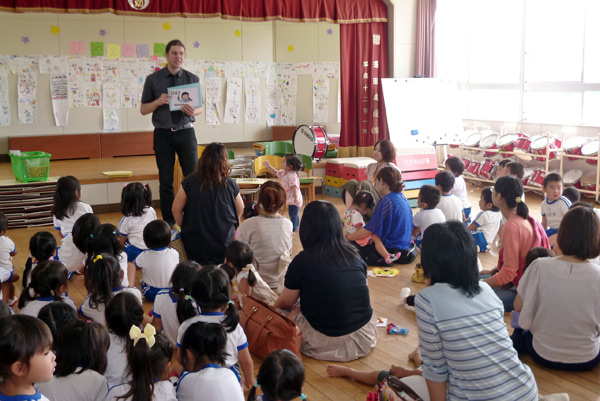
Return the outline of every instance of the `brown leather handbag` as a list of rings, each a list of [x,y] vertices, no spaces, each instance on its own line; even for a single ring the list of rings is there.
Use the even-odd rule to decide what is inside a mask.
[[[245,296],[243,303],[243,308],[240,314],[240,322],[248,339],[249,349],[251,353],[259,358],[263,359],[272,352],[281,349],[287,349],[301,358],[301,354],[302,332],[299,326],[294,322],[267,304],[250,296]]]

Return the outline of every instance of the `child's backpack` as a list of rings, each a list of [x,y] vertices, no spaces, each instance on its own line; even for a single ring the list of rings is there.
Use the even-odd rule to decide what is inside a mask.
[[[376,393],[369,392],[366,401],[423,401],[412,389],[398,378],[392,375],[388,375],[380,384]]]

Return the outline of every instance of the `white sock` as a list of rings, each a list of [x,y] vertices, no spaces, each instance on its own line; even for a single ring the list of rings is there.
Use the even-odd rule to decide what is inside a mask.
[[[410,294],[410,290],[411,291],[409,287],[405,287],[401,289],[400,296],[400,305],[406,305],[405,300]]]

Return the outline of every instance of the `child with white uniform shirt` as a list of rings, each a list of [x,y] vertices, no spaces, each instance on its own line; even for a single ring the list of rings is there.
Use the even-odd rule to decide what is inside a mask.
[[[152,313],[152,324],[158,332],[162,330],[172,346],[176,346],[178,329],[181,321],[185,320],[188,316],[182,317],[189,311],[193,317],[197,312],[192,303],[185,303],[185,297],[189,296],[194,276],[200,271],[201,267],[197,262],[191,261],[185,261],[177,265],[172,275],[170,280],[172,287],[167,290],[160,291],[155,298]],[[181,308],[177,307],[181,299]],[[179,308],[182,316],[177,313]],[[183,308],[190,308],[187,312]]]
[[[472,206],[468,200],[466,185],[464,178],[462,174],[465,168],[464,163],[460,158],[453,156],[447,159],[445,163],[445,169],[449,171],[453,174],[455,178],[455,182],[451,191],[450,192],[461,200],[464,216],[464,221],[470,221],[471,206]]]
[[[58,250],[58,258],[67,268],[71,273],[80,270],[86,256],[79,251],[73,242],[72,233],[74,223],[82,215],[88,213],[93,213],[91,206],[80,201],[81,193],[81,187],[79,181],[74,176],[63,176],[57,182],[52,211],[54,228],[59,231],[62,241],[60,248]]]
[[[129,288],[130,284],[128,278],[130,277],[135,278],[135,269],[132,265],[128,267],[127,256],[123,250],[120,238],[120,235],[116,226],[107,223],[97,226],[93,233],[93,242],[90,244],[92,252],[88,252],[86,263],[101,254],[108,254],[114,257],[119,263],[120,268],[123,273],[121,279],[122,285]],[[133,279],[131,284],[133,287]]]
[[[124,215],[119,224],[119,230],[123,246],[126,253],[128,262],[133,262],[138,255],[143,251],[148,249],[143,238],[143,231],[146,225],[150,222],[157,219],[156,211],[152,207],[152,194],[148,184],[143,185],[139,182],[133,182],[124,187],[122,191],[121,202],[121,211]]]
[[[492,187],[487,187],[482,189],[479,203],[480,213],[476,216],[468,227],[472,234],[479,248],[479,252],[489,252],[489,244],[492,244],[499,230],[502,218],[498,208],[492,203]]]
[[[464,216],[462,202],[454,195],[450,193],[455,181],[455,178],[450,171],[441,171],[435,175],[435,183],[441,192],[441,197],[437,206],[443,213],[447,221],[453,220],[464,221]]]
[[[176,250],[168,247],[171,239],[171,230],[168,224],[163,220],[154,220],[146,225],[143,234],[146,245],[149,249],[141,253],[135,260],[135,266],[142,269],[142,276],[141,283],[142,293],[148,301],[153,302],[158,292],[169,289],[169,281],[179,261],[179,255]]]
[[[6,231],[8,220],[4,213],[0,212],[0,279],[2,296],[2,300],[11,306],[18,300],[15,294],[14,282],[18,281],[20,277],[15,271],[12,261],[12,257],[16,254],[16,247],[14,243],[11,239],[4,235]]]
[[[571,202],[566,197],[562,196],[563,188],[563,181],[561,175],[554,173],[549,173],[544,179],[543,185],[546,196],[541,205],[542,224],[550,241],[551,245],[556,242],[556,239],[551,237],[558,233],[558,229],[563,217],[571,206]]]
[[[415,244],[420,248],[422,240],[422,235],[429,226],[436,223],[442,223],[446,221],[446,218],[444,214],[441,210],[436,208],[440,201],[441,197],[440,189],[431,185],[423,185],[420,190],[418,198],[418,205],[421,209],[413,218],[413,234],[415,237]]]

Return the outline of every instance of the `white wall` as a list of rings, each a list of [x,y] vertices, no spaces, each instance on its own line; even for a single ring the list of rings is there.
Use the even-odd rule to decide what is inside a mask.
[[[416,16],[418,0],[388,0],[392,5],[393,11],[388,6],[388,18],[393,22],[393,34],[387,39],[392,42],[393,62],[392,72],[390,71],[391,77],[396,78],[412,78],[415,74],[416,25]]]
[[[110,14],[82,15],[78,14],[14,13],[0,12],[0,54],[11,55],[69,55],[69,43],[74,40],[83,40],[89,57],[91,41],[102,41],[106,43],[148,43],[152,53],[152,44],[156,42],[165,43],[174,38],[180,38],[186,46],[188,58],[217,61],[312,62],[339,62],[339,25],[323,23],[245,22],[214,19],[125,17]],[[67,127],[55,127],[50,100],[49,75],[38,75],[38,109],[37,122],[33,124],[23,124],[18,122],[17,110],[16,75],[9,74],[9,96],[11,104],[11,125],[0,128],[0,154],[8,153],[8,136],[19,136],[102,132],[102,108],[78,108],[69,110],[69,123]],[[261,124],[223,124],[219,126],[206,126],[202,114],[196,124],[196,133],[200,144],[214,141],[229,142],[243,142],[272,139],[272,131],[266,124],[264,108],[265,83],[263,79],[263,96]],[[312,124],[312,79],[310,75],[298,75],[297,115],[296,124]],[[137,109],[121,109],[121,132],[153,130],[150,116],[142,116]],[[340,128],[337,122],[337,80],[330,80],[330,95],[329,120],[326,124],[328,132],[337,133]],[[58,25],[61,31],[57,36],[49,32],[52,25]],[[168,32],[162,29],[166,21],[172,26]],[[28,36],[30,41],[26,44],[21,41],[22,36]],[[100,29],[106,30],[106,37],[99,36]],[[199,48],[194,48],[193,44],[197,39],[201,44]],[[242,33],[239,37],[234,34],[237,29]],[[288,45],[293,45],[293,52],[288,51]],[[327,32],[328,28],[332,30],[331,36]]]

